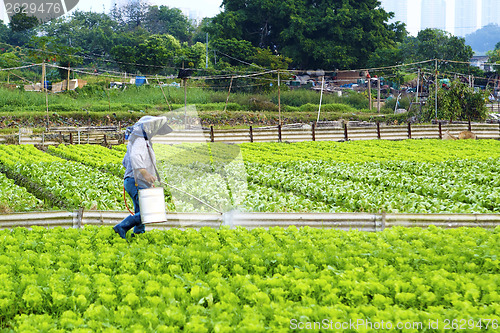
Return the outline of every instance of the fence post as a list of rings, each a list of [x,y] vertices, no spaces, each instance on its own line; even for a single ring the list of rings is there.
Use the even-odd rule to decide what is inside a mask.
[[[439,134],[439,139],[442,139],[442,125],[440,121],[438,122]]]
[[[77,224],[79,229],[83,228],[82,227],[83,214],[84,208],[82,207],[80,207],[78,212],[77,215]]]
[[[344,137],[345,141],[348,141],[348,136],[347,123],[344,123]]]
[[[73,145],[73,139],[72,132],[70,132],[70,144]]]
[[[408,122],[408,138],[410,139],[412,138],[411,127],[411,122]]]
[[[376,122],[377,130],[377,138],[380,139],[381,139],[380,126],[380,122],[378,121]]]
[[[211,142],[214,142],[214,132],[213,125],[211,125],[210,128],[210,136]]]
[[[471,121],[469,117],[468,124],[468,131],[472,132],[470,131],[472,131],[471,126]]]
[[[282,137],[281,124],[279,124],[278,127],[278,136],[279,142],[282,142]]]
[[[315,130],[316,122],[313,122],[312,125],[312,141],[316,141]]]
[[[107,138],[105,133],[104,136],[104,143],[107,147]]]
[[[250,136],[250,142],[252,143],[254,142],[253,133],[253,128],[250,124],[249,130]]]

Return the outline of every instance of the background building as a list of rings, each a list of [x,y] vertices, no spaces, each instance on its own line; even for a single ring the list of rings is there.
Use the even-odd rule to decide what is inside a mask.
[[[421,30],[428,28],[435,28],[443,30],[446,30],[446,0],[422,0],[421,9]]]
[[[490,24],[496,24],[500,25],[500,1],[498,0],[482,0],[481,21],[481,26],[484,26]]]
[[[480,26],[479,22],[480,18],[479,14],[480,10],[479,11],[480,2],[476,0],[455,0],[455,19],[454,34],[457,36],[464,36],[477,30]]]

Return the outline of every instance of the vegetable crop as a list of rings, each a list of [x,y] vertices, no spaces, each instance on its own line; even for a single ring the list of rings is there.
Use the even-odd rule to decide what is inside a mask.
[[[5,213],[15,211],[19,211],[42,210],[46,208],[44,202],[36,197],[32,194],[27,191],[26,188],[16,185],[13,180],[9,179],[2,173],[0,173],[0,213]]]
[[[373,322],[404,322],[421,323],[427,332],[445,332],[442,322],[455,320],[475,323],[467,332],[495,331],[493,324],[500,321],[500,228],[489,230],[477,228],[443,229],[395,228],[376,233],[304,228],[241,229],[155,230],[135,238],[129,243],[116,236],[110,227],[86,227],[82,229],[47,229],[36,227],[31,230],[20,228],[0,231],[0,330],[22,332],[108,332],[129,331],[154,332],[290,332],[292,319],[304,322],[320,322],[325,319],[334,322],[365,320]],[[429,321],[441,322],[440,329],[429,329]],[[373,329],[358,330],[347,329],[346,332],[377,332]],[[421,332],[419,329],[394,330],[398,332]]]
[[[88,209],[98,209],[109,210],[125,208],[121,197],[122,181],[117,177],[100,171],[77,162],[65,160],[40,151],[32,146],[16,146],[0,146],[0,165],[12,175],[19,178],[31,187],[33,191],[53,202],[57,205],[62,205],[68,208],[77,208],[82,206]]]
[[[234,145],[219,143],[167,145],[154,144],[161,178],[184,192],[167,187],[166,203],[168,211],[187,212],[208,212],[213,211],[183,192],[192,194],[222,211],[237,209],[244,211],[275,212],[372,212],[429,213],[500,213],[500,142],[493,140],[446,141],[430,140],[416,140],[394,141],[376,140],[348,142],[261,143]],[[84,203],[85,207],[103,209],[123,209],[121,190],[124,170],[121,163],[127,147],[121,145],[110,149],[93,145],[60,146],[48,148],[51,156],[32,147],[6,146],[0,147],[0,163],[10,176],[20,175],[46,191],[36,196],[44,200],[51,197],[65,207],[72,208]]]

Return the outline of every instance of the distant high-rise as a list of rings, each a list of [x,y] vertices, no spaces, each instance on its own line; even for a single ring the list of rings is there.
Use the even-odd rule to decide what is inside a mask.
[[[394,17],[390,20],[391,24],[393,22],[399,21],[405,23],[407,23],[408,19],[408,1],[406,0],[381,0],[382,6],[383,7],[385,11],[394,13]]]
[[[490,24],[496,24],[500,25],[500,1],[498,0],[482,0],[482,15],[481,26],[484,26]]]
[[[476,0],[455,0],[455,25],[454,34],[457,36],[464,36],[471,33],[477,29],[479,24],[478,20],[479,2]]]
[[[421,29],[432,28],[444,30],[446,29],[446,2],[443,0],[422,0],[421,9]]]

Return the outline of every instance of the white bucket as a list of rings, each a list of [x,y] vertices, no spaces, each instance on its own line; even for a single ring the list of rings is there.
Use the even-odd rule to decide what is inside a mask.
[[[153,188],[139,189],[139,201],[141,220],[143,224],[158,222],[163,222],[167,221],[165,205],[164,192],[163,187],[151,187]]]

